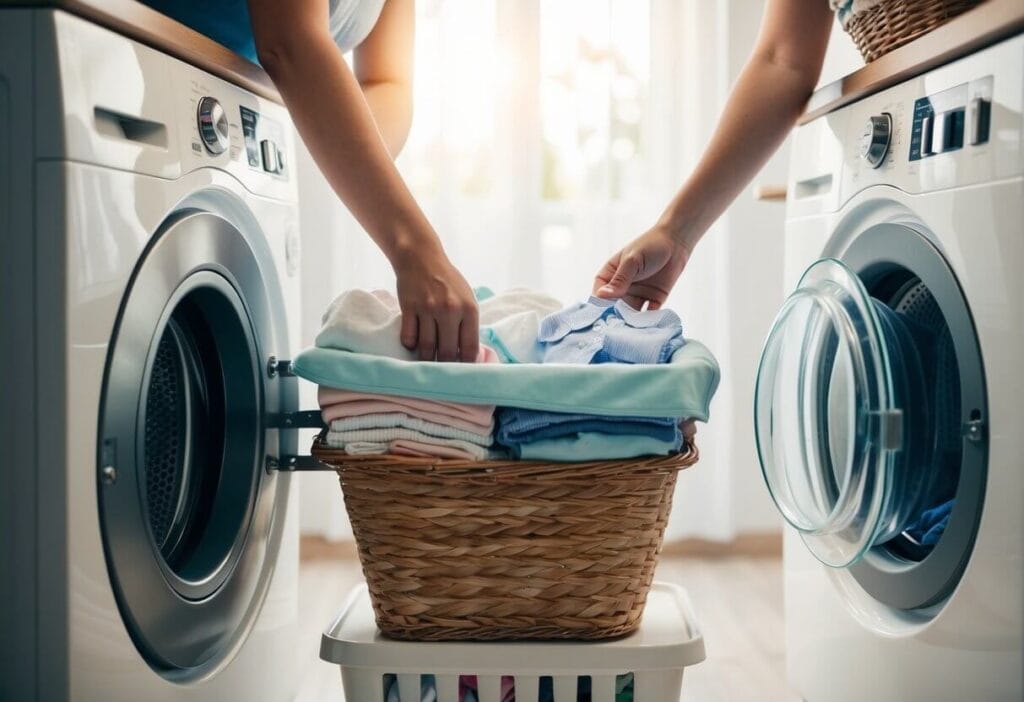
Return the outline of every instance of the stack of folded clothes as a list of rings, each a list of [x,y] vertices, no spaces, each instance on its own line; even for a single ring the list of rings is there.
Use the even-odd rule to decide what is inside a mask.
[[[350,455],[396,454],[410,456],[478,460],[494,457],[495,406],[350,391],[320,386],[319,397],[323,420],[329,429],[324,438],[328,446],[342,449]],[[417,361],[416,353],[400,344],[401,315],[397,299],[386,291],[350,290],[339,296],[328,309],[316,341],[316,346],[408,361]],[[539,362],[541,348],[537,336],[541,317],[561,306],[552,298],[520,289],[499,295],[484,291],[480,296],[481,337],[501,352],[482,342],[477,363]]]
[[[648,455],[668,455],[680,451],[684,439],[681,423],[686,418],[655,416],[612,417],[588,414],[569,414],[503,407],[498,413],[497,441],[517,457],[530,460],[574,461],[623,459]],[[674,312],[665,309],[638,311],[623,301],[610,301],[592,297],[587,301],[569,307],[542,319],[538,335],[543,363],[582,364],[624,363],[631,364],[656,364],[669,362],[673,354],[684,345],[681,320]]]

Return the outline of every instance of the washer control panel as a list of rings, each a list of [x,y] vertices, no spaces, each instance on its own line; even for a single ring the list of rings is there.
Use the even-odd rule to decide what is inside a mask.
[[[277,175],[284,174],[286,166],[286,159],[282,148],[283,134],[279,123],[245,106],[240,106],[240,116],[247,161],[250,167]]]
[[[940,154],[958,150],[967,145],[976,146],[988,142],[990,129],[992,93],[992,75],[956,86],[915,100],[912,118],[909,161],[916,161]]]

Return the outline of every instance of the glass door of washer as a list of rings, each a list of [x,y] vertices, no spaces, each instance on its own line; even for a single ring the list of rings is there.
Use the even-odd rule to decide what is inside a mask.
[[[824,258],[809,267],[779,313],[763,349],[755,390],[755,434],[764,479],[780,512],[819,561],[833,568],[848,568],[862,587],[880,602],[903,609],[914,609],[940,602],[954,587],[968,561],[983,502],[986,459],[984,381],[979,349],[968,306],[950,268],[936,248],[922,234],[902,225],[881,225],[860,234],[839,259]]]

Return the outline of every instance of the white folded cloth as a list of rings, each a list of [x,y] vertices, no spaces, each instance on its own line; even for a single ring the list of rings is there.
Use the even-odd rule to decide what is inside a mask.
[[[431,451],[431,447],[454,449],[463,457],[485,461],[489,454],[488,448],[475,443],[460,440],[435,437],[413,430],[401,428],[389,428],[385,429],[368,429],[345,431],[328,430],[325,440],[328,446],[345,449],[349,454],[362,453],[378,453],[393,452],[394,447],[406,443],[432,455],[442,455],[442,452]]]
[[[401,428],[419,432],[430,437],[458,440],[489,447],[493,442],[493,433],[474,432],[451,426],[444,425],[399,413],[388,413],[384,414],[370,414],[330,421],[329,430],[338,434],[354,431],[380,429]]]

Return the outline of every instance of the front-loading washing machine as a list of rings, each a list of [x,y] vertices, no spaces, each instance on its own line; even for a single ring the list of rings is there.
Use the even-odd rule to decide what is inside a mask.
[[[787,276],[793,288],[766,341],[757,379],[755,420],[762,471],[773,498],[789,525],[784,540],[784,585],[788,674],[796,690],[806,700],[1020,700],[1024,695],[1024,226],[1024,36],[1017,35],[837,109],[803,125],[794,133],[785,242]]]
[[[295,139],[284,107],[81,17],[54,9],[3,9],[0,18],[0,216],[3,232],[0,332],[6,378],[0,398],[4,436],[0,486],[2,641],[0,698],[14,700],[288,700],[297,692],[298,498],[288,475],[266,470],[281,452],[295,453],[293,432],[274,428],[297,406],[297,388],[280,363],[297,345],[298,188],[290,164]]]

